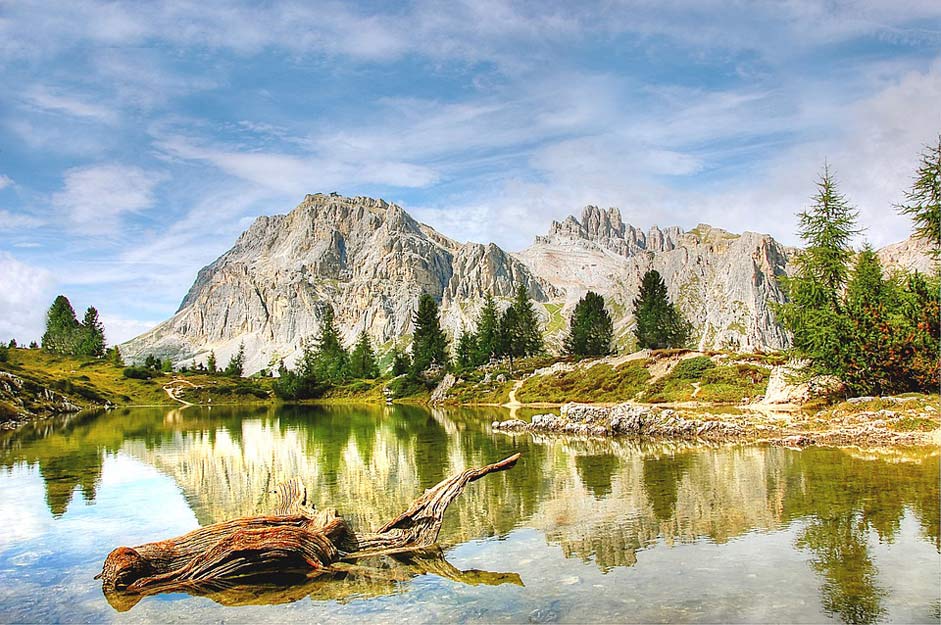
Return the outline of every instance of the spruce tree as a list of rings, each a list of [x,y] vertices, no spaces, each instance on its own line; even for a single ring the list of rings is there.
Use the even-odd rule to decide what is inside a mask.
[[[313,367],[318,379],[324,381],[333,383],[341,381],[348,375],[349,356],[342,344],[339,333],[336,327],[333,308],[328,304],[324,308],[320,331],[313,345]]]
[[[543,351],[543,340],[538,320],[527,289],[521,283],[517,288],[512,306],[516,313],[516,327],[515,340],[519,342],[514,350],[521,356],[529,356],[538,354]]]
[[[350,356],[350,363],[349,367],[350,375],[354,378],[364,378],[373,379],[379,377],[379,371],[375,353],[368,335],[364,329],[360,334]]]
[[[391,372],[393,376],[399,376],[408,373],[411,369],[411,362],[408,354],[396,347],[393,352]]]
[[[499,353],[499,316],[493,296],[488,292],[477,322],[477,352],[474,364],[485,364]]]
[[[422,294],[419,299],[418,308],[413,317],[414,330],[412,348],[412,372],[417,373],[424,371],[434,364],[445,368],[448,364],[447,350],[448,351],[447,338],[440,326],[438,305],[430,295]]]
[[[604,356],[612,353],[613,327],[612,319],[606,309],[603,297],[589,290],[584,297],[579,300],[570,319],[570,328],[564,342],[564,348],[567,353],[578,357],[591,356]]]
[[[899,391],[893,379],[904,367],[895,359],[888,343],[893,340],[889,335],[889,311],[894,307],[892,286],[884,280],[879,259],[868,244],[859,254],[846,289],[844,308],[848,333],[842,338],[839,359],[840,363],[833,372],[840,376],[853,392],[865,394],[879,394]]]
[[[799,268],[805,278],[814,280],[819,286],[819,297],[835,309],[839,309],[839,297],[848,277],[849,263],[853,253],[850,243],[853,237],[862,231],[855,227],[858,213],[837,189],[835,178],[825,164],[811,208],[799,213],[799,235],[806,245],[798,260]]]
[[[46,330],[42,338],[42,348],[48,351],[61,354],[74,354],[78,343],[80,326],[73,309],[67,297],[59,294],[55,299],[47,313]]]
[[[478,340],[475,334],[462,329],[462,331],[457,342],[456,355],[456,361],[458,368],[463,370],[472,368],[476,366],[479,352],[478,347]]]
[[[217,360],[214,351],[211,351],[207,359],[206,369],[209,375],[215,375],[217,372]]]
[[[839,192],[829,168],[825,165],[812,206],[799,214],[799,233],[805,244],[804,250],[795,258],[796,274],[784,281],[789,301],[779,308],[779,316],[785,327],[793,333],[795,350],[801,355],[811,358],[818,368],[831,372],[840,372],[843,362],[842,350],[847,332],[847,320],[842,309],[841,295],[849,273],[849,262],[853,253],[849,242],[859,231],[856,227],[857,213]]]
[[[76,354],[81,356],[92,357],[100,357],[104,355],[105,351],[105,346],[104,325],[100,322],[97,309],[92,306],[87,309],[80,327],[77,334],[78,338],[76,349]]]
[[[638,297],[633,301],[635,326],[634,332],[639,348],[659,349],[684,346],[688,342],[691,331],[690,325],[683,317],[677,308],[669,299],[666,286],[659,272],[651,269],[647,271],[643,277]]]
[[[911,190],[905,193],[905,203],[897,206],[901,213],[912,217],[915,235],[930,242],[935,259],[941,257],[941,134],[939,134],[936,146],[928,146],[921,156],[921,161],[915,175],[915,179]]]
[[[514,359],[523,356],[523,352],[522,347],[524,343],[521,337],[518,315],[514,306],[509,306],[503,313],[500,318],[498,336],[498,355],[509,359],[510,371],[513,372]]]
[[[224,371],[224,375],[231,377],[242,377],[243,373],[245,356],[244,343],[240,343],[238,351],[233,355],[231,357]]]
[[[117,367],[124,367],[124,362],[123,357],[117,345],[107,349],[107,360]]]

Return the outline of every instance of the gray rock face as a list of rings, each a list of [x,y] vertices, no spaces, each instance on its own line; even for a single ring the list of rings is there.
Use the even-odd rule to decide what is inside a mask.
[[[747,232],[738,236],[703,224],[687,233],[676,227],[643,231],[624,223],[618,208],[585,207],[580,220],[573,217],[552,224],[548,234],[518,254],[510,254],[494,244],[459,243],[414,220],[402,208],[380,199],[311,194],[289,214],[258,218],[224,255],[200,271],[175,316],[120,347],[131,361],[152,354],[180,363],[205,362],[211,350],[223,366],[243,343],[246,351],[245,373],[276,366],[282,360],[291,367],[299,354],[301,342],[318,331],[326,304],[333,306],[340,331],[349,345],[365,329],[381,352],[406,343],[412,331],[411,318],[420,293],[427,292],[441,303],[443,326],[453,335],[472,325],[488,291],[504,306],[520,283],[526,287],[547,330],[548,346],[559,346],[572,307],[586,291],[593,290],[605,296],[622,349],[631,345],[632,309],[644,273],[652,267],[663,275],[671,297],[694,324],[699,348],[765,349],[786,347],[790,338],[775,321],[771,304],[785,299],[777,279],[786,274],[793,249],[784,247],[769,236]],[[912,245],[892,253],[906,264],[921,262]]]

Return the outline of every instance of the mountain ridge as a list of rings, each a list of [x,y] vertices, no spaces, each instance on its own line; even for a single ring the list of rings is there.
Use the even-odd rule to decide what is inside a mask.
[[[176,313],[153,329],[121,345],[122,352],[132,362],[152,353],[180,364],[205,361],[211,350],[222,363],[244,343],[246,374],[296,360],[304,339],[317,332],[326,304],[333,306],[340,332],[349,345],[364,329],[382,351],[406,346],[411,329],[411,313],[420,294],[426,291],[441,303],[442,324],[452,336],[471,326],[487,292],[502,302],[510,300],[517,284],[524,284],[535,303],[549,346],[559,347],[571,307],[589,289],[603,294],[615,321],[616,339],[623,348],[631,346],[631,310],[643,273],[652,268],[663,274],[670,295],[693,323],[699,349],[779,349],[789,345],[789,337],[774,319],[772,302],[784,301],[779,279],[788,273],[795,249],[783,246],[769,235],[749,232],[735,234],[703,224],[687,231],[675,226],[642,230],[624,222],[618,208],[584,207],[580,220],[573,216],[551,223],[548,232],[517,253],[507,252],[494,243],[457,242],[415,219],[399,206],[381,199],[313,193],[287,214],[258,217],[223,255],[200,270]],[[895,254],[909,264],[920,262],[914,248],[904,246]]]

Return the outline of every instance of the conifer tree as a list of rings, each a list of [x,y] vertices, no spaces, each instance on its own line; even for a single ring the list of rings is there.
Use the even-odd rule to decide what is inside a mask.
[[[584,297],[577,303],[570,320],[570,328],[564,343],[565,351],[569,354],[577,356],[604,356],[612,353],[613,325],[612,319],[606,309],[603,297],[589,290]]]
[[[350,366],[349,364],[350,375],[354,378],[364,378],[373,379],[379,377],[379,371],[375,353],[368,335],[364,329],[360,335],[350,356]]]
[[[119,367],[124,367],[124,362],[123,357],[117,345],[107,349],[107,358],[114,366]]]
[[[76,350],[77,355],[89,357],[100,357],[104,355],[105,351],[105,340],[103,324],[100,322],[98,312],[95,307],[91,306],[86,311],[81,326],[77,332],[78,339]]]
[[[799,233],[806,247],[795,259],[796,274],[784,281],[789,302],[779,307],[779,316],[785,327],[793,333],[795,350],[802,355],[811,358],[818,368],[836,373],[842,369],[844,340],[847,332],[847,320],[842,310],[841,295],[849,273],[849,262],[853,252],[849,242],[859,231],[856,227],[857,213],[839,192],[829,168],[825,165],[812,206],[799,214]]]
[[[879,260],[870,246],[866,245],[859,254],[846,289],[844,308],[848,333],[840,344],[839,366],[834,370],[854,392],[878,394],[896,391],[893,379],[904,367],[894,357],[894,350],[888,345],[889,311],[894,307],[891,284],[884,280]]]
[[[936,146],[929,146],[921,156],[921,161],[915,175],[915,179],[911,190],[905,193],[905,203],[897,206],[900,212],[911,217],[915,227],[914,234],[930,242],[935,259],[941,257],[941,134],[939,134]]]
[[[231,377],[242,377],[243,373],[245,356],[244,343],[240,343],[238,351],[232,355],[224,371],[224,375]]]
[[[543,351],[543,342],[538,320],[527,289],[521,283],[517,288],[512,306],[516,313],[516,328],[515,339],[518,343],[514,350],[520,356],[528,356],[535,355]]]
[[[215,375],[217,372],[217,360],[214,351],[211,351],[207,359],[206,369],[209,375]]]
[[[456,362],[459,369],[470,369],[476,366],[479,353],[477,336],[472,332],[471,333],[463,329],[457,342],[456,355]]]
[[[683,317],[675,305],[670,302],[665,284],[659,272],[651,269],[644,274],[638,297],[633,301],[635,326],[634,332],[639,348],[660,349],[672,347],[682,347],[688,342],[691,331],[690,325]]]
[[[522,346],[523,342],[520,337],[518,314],[514,306],[509,306],[503,313],[500,318],[498,340],[498,354],[502,357],[508,358],[511,372],[513,371],[514,359],[523,356]]]
[[[324,309],[320,332],[313,345],[313,368],[317,378],[322,381],[334,383],[343,380],[347,376],[349,363],[349,356],[342,344],[339,333],[336,327],[333,308],[328,304]]]
[[[475,364],[485,364],[492,358],[498,355],[499,349],[499,317],[493,295],[488,293],[477,323],[477,353],[475,359]]]
[[[395,347],[393,353],[391,372],[393,376],[399,376],[410,372],[411,368],[411,362],[407,353]]]
[[[447,338],[440,325],[438,305],[430,295],[422,294],[419,299],[418,308],[413,317],[414,330],[412,348],[412,372],[417,373],[424,371],[434,364],[444,367],[448,365],[447,349],[448,351]]]
[[[59,294],[55,299],[47,313],[46,331],[42,338],[42,348],[48,351],[63,354],[74,354],[78,342],[80,326],[78,322],[74,311],[67,297]]]

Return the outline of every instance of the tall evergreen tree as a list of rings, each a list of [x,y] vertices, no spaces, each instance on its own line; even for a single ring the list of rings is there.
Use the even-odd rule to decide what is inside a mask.
[[[107,358],[114,366],[119,367],[124,367],[124,360],[118,346],[113,346],[107,350]]]
[[[231,377],[242,377],[244,368],[245,352],[244,343],[240,343],[238,351],[232,355],[224,371],[224,375]]]
[[[689,340],[691,327],[674,304],[670,302],[665,284],[660,273],[652,269],[647,271],[643,277],[638,297],[633,301],[635,326],[634,332],[639,348],[659,349],[684,346]]]
[[[348,374],[349,357],[341,341],[340,336],[335,324],[335,318],[333,308],[328,304],[324,309],[320,331],[313,344],[313,366],[318,380],[334,383],[343,380]]]
[[[834,177],[826,164],[817,185],[818,190],[809,209],[799,213],[799,235],[806,244],[798,259],[798,269],[804,278],[813,280],[818,288],[816,292],[820,300],[839,310],[839,297],[848,277],[850,260],[853,254],[851,239],[862,231],[856,227],[858,211],[851,207],[843,194],[839,193]]]
[[[76,350],[77,355],[89,357],[100,357],[104,355],[105,351],[105,344],[104,327],[99,318],[98,312],[96,308],[92,306],[86,310],[81,326],[78,330],[78,338]]]
[[[612,319],[606,309],[603,297],[596,293],[589,291],[576,305],[571,318],[569,332],[565,339],[564,346],[566,353],[577,356],[604,356],[612,353],[613,327]]]
[[[475,367],[479,356],[478,341],[476,334],[463,329],[457,342],[456,353],[456,363],[459,369],[469,369]]]
[[[448,366],[448,343],[447,338],[440,325],[438,305],[430,295],[423,293],[419,299],[418,308],[413,317],[414,330],[412,348],[412,369],[416,374],[424,371],[434,364],[444,367]]]
[[[896,391],[894,377],[904,369],[894,356],[894,350],[888,346],[889,311],[895,305],[891,284],[884,280],[879,260],[870,246],[866,246],[859,254],[846,289],[844,308],[848,333],[840,343],[840,353],[832,359],[840,363],[832,372],[838,374],[854,392],[879,394]]]
[[[842,311],[841,295],[849,273],[849,262],[853,253],[850,242],[854,235],[860,232],[856,227],[857,213],[839,192],[829,168],[825,165],[812,206],[799,214],[799,233],[805,244],[805,249],[795,258],[796,274],[784,281],[789,301],[778,309],[781,322],[794,334],[794,346],[798,353],[811,358],[818,367],[834,372],[841,370],[843,341],[847,331],[846,318]]]
[[[364,329],[360,335],[350,355],[350,363],[349,367],[350,375],[355,378],[367,378],[371,379],[379,377],[379,371],[375,353],[368,335]]]
[[[521,356],[530,356],[543,352],[543,340],[537,317],[527,289],[521,283],[517,288],[512,306],[516,313],[516,333],[515,340],[519,342],[515,350]]]
[[[214,351],[211,351],[207,359],[206,369],[209,375],[213,375],[217,373],[217,360]]]
[[[67,297],[59,294],[55,299],[47,313],[46,330],[42,338],[42,348],[48,351],[63,354],[74,354],[78,343],[80,326],[73,309]]]
[[[519,320],[517,312],[514,306],[506,308],[500,318],[498,329],[498,354],[509,359],[510,369],[512,372],[515,359],[523,356],[523,347],[524,343],[520,337]]]
[[[499,316],[493,296],[488,292],[477,322],[477,353],[474,364],[485,364],[492,358],[498,355],[499,349]]]
[[[928,146],[921,156],[921,161],[915,175],[915,179],[911,190],[905,193],[905,203],[897,206],[901,213],[910,216],[914,223],[916,236],[926,239],[931,245],[935,258],[941,257],[941,134],[939,134],[936,146]]]

